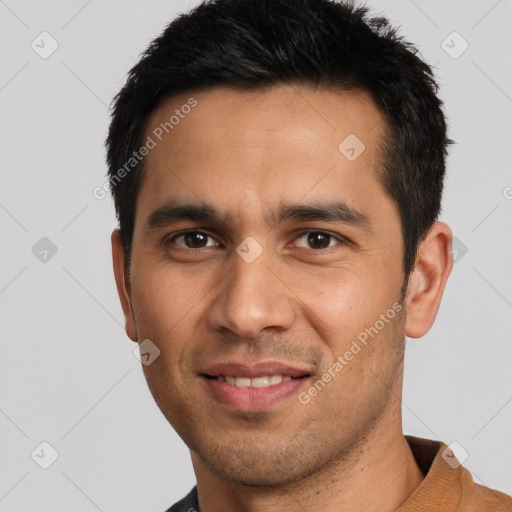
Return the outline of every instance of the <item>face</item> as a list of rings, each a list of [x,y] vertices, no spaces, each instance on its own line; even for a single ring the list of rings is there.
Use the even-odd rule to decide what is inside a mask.
[[[147,136],[193,97],[197,103],[148,154],[143,181],[138,196],[128,294],[132,313],[127,315],[127,331],[132,340],[150,340],[161,352],[144,370],[148,385],[161,411],[192,451],[194,460],[225,479],[257,485],[275,485],[300,479],[342,459],[372,432],[401,427],[399,409],[404,341],[404,319],[398,302],[403,281],[403,247],[400,219],[393,201],[386,195],[377,177],[381,161],[378,148],[384,134],[384,119],[367,93],[322,91],[281,85],[262,92],[241,92],[220,88],[174,96],[161,105],[148,120]]]

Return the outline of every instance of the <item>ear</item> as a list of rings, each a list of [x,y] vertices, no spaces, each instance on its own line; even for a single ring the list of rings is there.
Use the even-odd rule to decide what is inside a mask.
[[[405,336],[412,338],[418,338],[425,335],[433,325],[436,317],[447,280],[453,267],[452,248],[452,231],[445,223],[437,222],[432,225],[423,241],[419,244],[415,265],[408,282],[406,305],[406,313]]]
[[[117,229],[112,232],[111,238],[112,246],[113,266],[116,284],[118,293],[121,303],[125,319],[125,329],[128,336],[132,341],[138,341],[136,325],[131,305],[130,296],[130,285],[128,273],[125,267],[124,252],[121,240],[120,231]]]

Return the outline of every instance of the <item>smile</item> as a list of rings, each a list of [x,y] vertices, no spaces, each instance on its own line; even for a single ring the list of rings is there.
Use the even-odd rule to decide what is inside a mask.
[[[292,380],[292,377],[288,375],[269,375],[250,378],[246,377],[236,377],[220,375],[215,376],[206,376],[206,378],[215,379],[219,382],[224,382],[232,386],[235,386],[239,388],[265,388],[277,385]],[[303,378],[309,375],[305,375],[297,378]]]

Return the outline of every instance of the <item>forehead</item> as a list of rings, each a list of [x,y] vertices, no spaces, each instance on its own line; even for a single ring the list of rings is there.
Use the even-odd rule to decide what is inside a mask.
[[[244,207],[258,208],[263,204],[298,201],[302,198],[321,200],[336,192],[348,203],[357,202],[360,207],[373,205],[375,193],[384,194],[376,176],[381,164],[379,147],[385,132],[385,121],[369,94],[363,91],[315,90],[297,85],[279,85],[265,90],[243,91],[219,87],[207,90],[183,93],[166,99],[148,118],[145,136],[154,139],[155,146],[146,157],[145,173],[139,195],[143,215],[149,215],[148,209],[172,200],[218,202],[217,206],[243,215]]]
[[[348,91],[329,89],[314,89],[302,85],[280,84],[262,90],[246,91],[221,87],[178,94],[164,100],[148,119],[146,130],[147,135],[163,127],[162,138],[174,140],[177,150],[181,144],[192,146],[200,142],[227,140],[232,144],[241,144],[245,147],[252,147],[263,142],[268,145],[292,145],[296,151],[300,143],[306,150],[325,140],[327,134],[336,142],[342,135],[359,134],[369,144],[382,134],[385,122],[370,94],[364,91]],[[196,104],[193,108],[188,107],[192,103]],[[197,149],[203,149],[202,143]]]

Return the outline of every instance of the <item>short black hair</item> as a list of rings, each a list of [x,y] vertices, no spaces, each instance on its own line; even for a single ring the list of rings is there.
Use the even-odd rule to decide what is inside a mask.
[[[130,265],[137,196],[144,170],[144,159],[135,162],[132,170],[119,179],[119,171],[142,145],[148,118],[164,99],[179,93],[222,86],[243,91],[255,91],[281,84],[296,84],[319,88],[352,91],[363,90],[370,94],[386,120],[386,134],[382,143],[382,166],[378,177],[386,192],[396,204],[401,220],[404,245],[403,269],[405,274],[404,287],[414,264],[418,245],[439,215],[441,204],[447,147],[451,142],[446,135],[446,123],[432,68],[419,57],[417,48],[397,34],[397,30],[383,17],[370,17],[368,7],[335,0],[205,0],[189,12],[178,15],[150,45],[129,73],[125,84],[113,101],[111,123],[106,143],[109,180],[118,218],[127,269]]]

